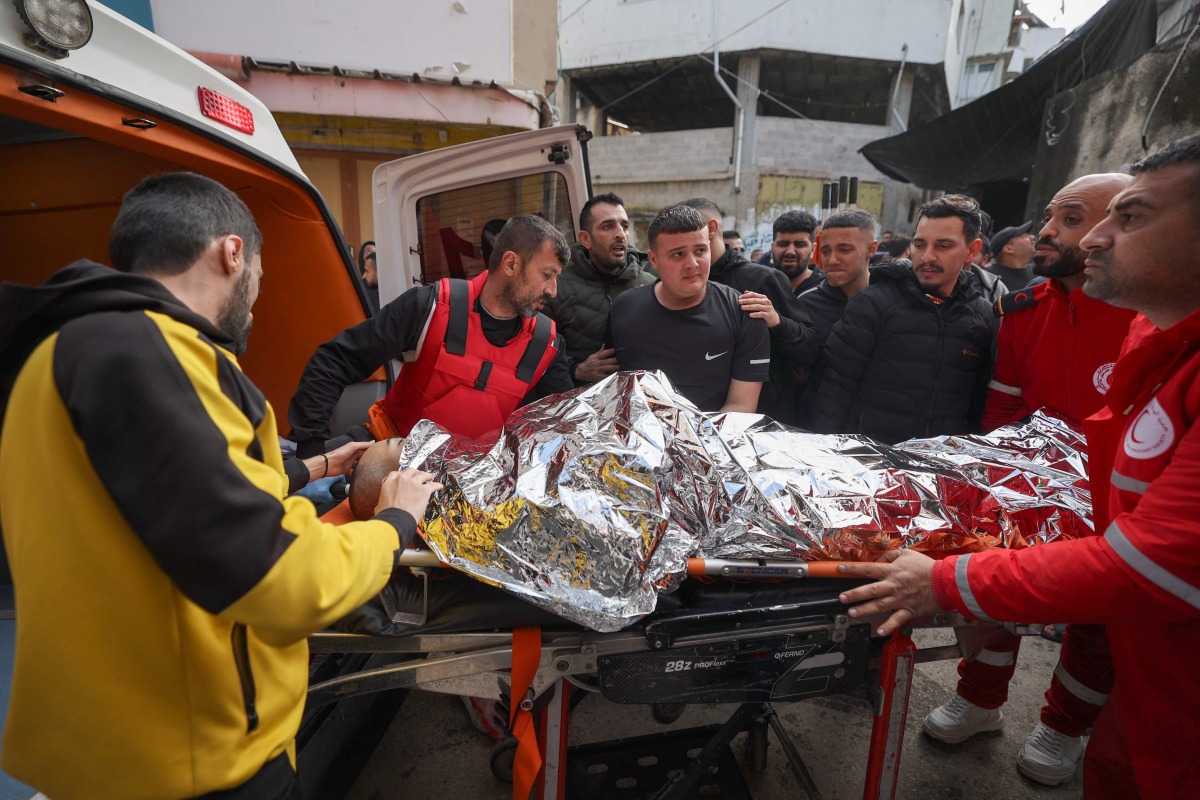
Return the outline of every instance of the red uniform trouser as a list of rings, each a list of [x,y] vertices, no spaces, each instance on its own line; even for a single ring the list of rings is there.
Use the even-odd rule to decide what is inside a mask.
[[[1046,695],[1046,704],[1041,711],[1041,722],[1067,736],[1081,736],[1094,725],[1113,685],[1114,676],[1104,627],[1096,625],[1068,625],[1052,680]],[[974,659],[961,661],[958,668],[960,679],[956,692],[969,702],[986,709],[999,708],[1007,700],[1009,683],[1015,670],[1021,638],[1001,629],[985,643],[984,648]]]
[[[1120,693],[1116,693],[1106,705],[1089,741],[1084,761],[1083,782],[1083,795],[1086,800],[1138,800],[1141,796],[1136,784],[1124,732],[1119,721]]]

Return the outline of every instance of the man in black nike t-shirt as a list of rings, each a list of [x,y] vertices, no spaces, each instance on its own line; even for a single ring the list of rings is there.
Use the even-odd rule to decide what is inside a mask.
[[[756,411],[762,384],[769,377],[770,341],[766,324],[740,309],[737,290],[708,281],[710,262],[709,240],[706,222],[695,209],[678,204],[660,211],[649,224],[649,258],[661,278],[654,284],[625,292],[615,301],[610,315],[610,338],[621,370],[662,370],[681,393],[703,411]]]

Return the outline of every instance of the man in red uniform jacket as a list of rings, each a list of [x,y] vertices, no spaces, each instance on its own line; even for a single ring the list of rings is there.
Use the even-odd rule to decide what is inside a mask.
[[[1049,278],[1046,282],[1002,296],[995,303],[996,314],[1001,317],[996,364],[986,401],[982,428],[989,431],[1044,408],[1078,425],[1101,408],[1114,366],[1134,312],[1090,298],[1083,292],[1085,252],[1079,246],[1085,234],[1104,219],[1109,201],[1133,180],[1127,175],[1114,173],[1080,177],[1059,191],[1046,208],[1034,258],[1036,274]],[[1017,767],[1027,778],[1055,786],[1071,779],[1084,749],[1082,736],[1095,722],[1112,687],[1112,668],[1103,626],[1070,625],[1039,721],[1017,755]],[[1021,638],[1000,629],[976,657],[959,663],[960,678],[954,698],[931,712],[922,723],[926,734],[945,743],[957,744],[981,732],[1000,729],[1004,719],[1001,711],[1016,664]]]
[[[1200,554],[1197,533],[1200,505],[1200,405],[1200,194],[1200,136],[1191,136],[1136,164],[1132,184],[1113,199],[1106,219],[1080,242],[1088,252],[1085,291],[1093,298],[1142,312],[1114,369],[1104,409],[1087,422],[1096,528],[1102,535],[1019,550],[998,550],[935,561],[911,551],[889,553],[890,564],[841,565],[842,572],[883,579],[842,594],[843,603],[863,603],[849,611],[852,616],[889,613],[877,632],[887,636],[912,619],[946,608],[987,620],[1053,619],[1106,624],[1117,682],[1095,728],[1085,761],[1084,798],[1200,798],[1200,770],[1196,763],[1196,743],[1200,736]]]

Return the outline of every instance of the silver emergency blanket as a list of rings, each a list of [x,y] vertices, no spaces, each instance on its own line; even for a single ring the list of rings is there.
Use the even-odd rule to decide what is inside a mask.
[[[688,556],[735,559],[872,560],[888,548],[909,547],[931,553],[965,552],[1001,546],[1016,547],[1074,537],[1090,529],[1090,506],[1083,439],[1063,422],[1041,414],[988,435],[914,440],[891,447],[857,436],[811,434],[785,427],[757,414],[706,414],[693,407],[661,373],[619,373],[593,386],[545,399],[516,411],[494,444],[452,435],[429,420],[417,423],[405,444],[400,463],[431,471],[446,487],[435,495],[424,528],[425,540],[444,562],[595,631],[616,631],[654,610],[658,594],[673,589],[684,577]]]

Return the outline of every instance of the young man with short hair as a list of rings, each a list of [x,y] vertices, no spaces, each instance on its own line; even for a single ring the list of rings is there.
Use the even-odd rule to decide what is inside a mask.
[[[770,377],[759,397],[758,411],[786,424],[799,425],[799,400],[802,377],[816,360],[820,345],[811,322],[792,293],[788,282],[781,271],[751,263],[740,253],[726,247],[718,234],[723,213],[714,202],[705,198],[692,198],[682,204],[696,209],[707,225],[711,252],[710,281],[728,286],[740,292],[739,305],[755,319],[762,319],[768,328],[771,347]]]
[[[845,210],[834,213],[823,223],[820,248],[825,277],[818,285],[802,293],[799,297],[800,304],[808,313],[817,329],[822,347],[836,321],[840,319],[849,299],[870,284],[869,264],[879,245],[874,237],[875,219],[870,213],[862,210]]]
[[[798,295],[817,285],[824,276],[822,271],[811,264],[814,237],[817,227],[817,220],[810,214],[800,209],[782,213],[773,223],[773,238],[771,248],[771,264],[785,274],[789,280],[794,294]]]
[[[835,212],[823,223],[820,249],[825,277],[818,285],[802,293],[797,300],[816,328],[818,345],[823,348],[834,326],[841,318],[850,299],[870,284],[870,263],[879,246],[874,237],[875,219],[869,212],[855,209]],[[798,408],[799,425],[806,427],[811,424],[811,410],[825,368],[819,357],[810,368],[802,400]]]
[[[848,301],[842,318],[834,325],[822,356],[825,370],[814,405],[813,428],[821,432],[862,434],[890,444],[910,438],[972,432],[977,428],[991,365],[996,323],[990,304],[981,298],[962,268],[968,257],[979,250],[980,209],[972,199],[959,195],[948,195],[922,206],[913,245],[914,263],[894,262],[874,269],[870,285]]]
[[[621,370],[662,370],[679,392],[702,411],[756,411],[763,381],[769,377],[770,341],[765,323],[752,317],[739,306],[737,290],[709,281],[710,254],[708,225],[694,208],[678,204],[659,211],[649,225],[649,256],[660,277],[656,284],[626,292],[613,304],[610,334]]]

